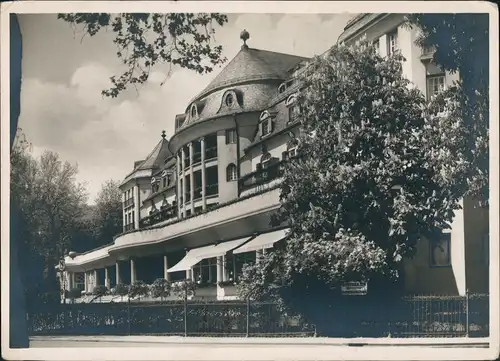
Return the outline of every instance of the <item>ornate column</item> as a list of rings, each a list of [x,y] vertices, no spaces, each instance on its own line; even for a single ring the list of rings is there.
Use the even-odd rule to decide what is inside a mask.
[[[104,268],[105,272],[105,287],[109,290],[111,288],[111,284],[110,282],[108,268],[106,267]]]
[[[97,270],[96,268],[93,272],[94,283],[94,287],[98,286],[99,285],[98,274]]]
[[[193,144],[191,141],[189,144],[189,162],[191,169],[190,182],[190,186],[191,214],[194,214],[194,181],[193,162],[194,155],[193,152]]]
[[[133,258],[131,258],[130,261],[130,277],[131,281],[130,283],[132,284],[136,282],[136,271],[135,262]]]
[[[123,223],[123,231],[125,231],[126,221],[126,219],[125,214],[126,214],[125,210],[124,203],[126,199],[126,192],[123,192],[122,195],[122,213],[123,219],[122,217]]]
[[[119,261],[116,261],[115,265],[116,275],[116,283],[117,285],[121,283],[120,270],[120,266]]]
[[[181,188],[182,196],[182,217],[185,217],[185,214],[186,210],[184,206],[184,205],[186,201],[186,181],[185,183],[186,177],[185,157],[185,151],[183,146],[181,149],[181,155],[182,173],[183,171],[182,178],[182,190]]]
[[[212,283],[213,282],[213,278],[211,265],[211,261],[209,258],[208,263],[208,283]]]
[[[167,255],[165,255],[163,256],[164,270],[164,279],[170,281],[170,274],[168,272],[168,259]]]
[[[206,159],[205,152],[206,146],[204,137],[203,136],[200,140],[201,146],[201,165],[202,193],[202,210],[206,210],[207,205],[206,198],[206,172],[205,157]]]
[[[135,185],[133,189],[134,201],[134,221],[134,227],[135,229],[139,229],[140,208],[140,204],[139,186],[137,185]]]
[[[227,264],[226,255],[222,256],[222,262],[223,266],[222,267],[223,277],[222,277],[224,282],[228,280]]]
[[[192,270],[191,268],[185,271],[186,273],[186,280],[191,280],[192,278]],[[188,252],[189,251],[186,251],[186,255]]]
[[[224,281],[223,270],[224,265],[223,264],[223,258],[222,256],[218,256],[217,259],[217,265],[216,263],[217,269],[217,283]]]
[[[181,204],[180,200],[182,196],[181,175],[181,166],[182,162],[180,153],[178,152],[176,156],[177,158],[176,166],[177,168],[177,178],[176,176],[177,184],[177,200],[178,214],[177,212],[179,219],[181,216]]]

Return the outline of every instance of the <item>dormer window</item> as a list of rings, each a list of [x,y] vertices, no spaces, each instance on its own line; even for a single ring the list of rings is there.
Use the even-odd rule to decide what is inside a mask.
[[[197,117],[198,116],[196,104],[193,104],[191,108],[191,113],[190,111],[191,117],[192,119]]]
[[[285,92],[287,88],[287,83],[282,83],[278,88],[278,93],[281,94]]]
[[[297,94],[294,94],[287,98],[287,99],[285,103],[286,106],[289,110],[289,122],[292,122],[297,121],[302,111],[301,106],[297,101]]]
[[[233,106],[234,102],[234,97],[232,93],[228,93],[230,94],[227,94],[225,98],[225,102],[226,106],[231,107]]]
[[[152,193],[155,193],[159,191],[159,179],[157,179],[154,177],[152,177],[151,182],[152,189]]]
[[[260,122],[259,126],[260,126],[261,137],[265,137],[272,133],[273,129],[273,121],[271,116],[269,112],[265,111],[261,114],[260,118]]]

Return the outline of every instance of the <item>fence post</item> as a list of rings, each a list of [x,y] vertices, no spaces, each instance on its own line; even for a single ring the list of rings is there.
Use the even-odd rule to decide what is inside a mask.
[[[249,333],[250,309],[250,299],[251,298],[247,297],[246,308],[246,337],[249,337]]]
[[[467,288],[466,290],[466,306],[465,304],[466,310],[466,337],[469,337],[469,292]]]
[[[127,301],[127,305],[128,323],[128,335],[131,335],[131,313],[130,300],[130,296]]]
[[[187,289],[185,290],[184,301],[184,337],[187,337]]]

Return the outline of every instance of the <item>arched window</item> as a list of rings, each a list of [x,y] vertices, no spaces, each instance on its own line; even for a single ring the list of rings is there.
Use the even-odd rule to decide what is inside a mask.
[[[286,83],[282,83],[278,88],[278,93],[280,94],[285,92],[287,88],[287,84]]]
[[[226,171],[227,179],[228,183],[230,181],[236,181],[237,179],[237,169],[236,165],[231,163],[231,164],[228,165]]]
[[[292,122],[296,121],[301,113],[302,109],[300,104],[298,104],[297,99],[297,94],[294,94],[287,98],[285,104],[289,110],[289,118],[288,122]]]
[[[260,121],[259,128],[260,126],[261,137],[264,137],[272,133],[273,129],[273,121],[271,116],[269,112],[265,111],[261,113],[260,117]]]
[[[198,113],[197,115],[197,109],[196,104],[193,104],[191,108],[191,118],[193,118],[197,117]]]
[[[227,94],[225,98],[225,102],[226,106],[231,107],[233,106],[234,102],[234,97],[232,93],[228,93],[230,94]]]

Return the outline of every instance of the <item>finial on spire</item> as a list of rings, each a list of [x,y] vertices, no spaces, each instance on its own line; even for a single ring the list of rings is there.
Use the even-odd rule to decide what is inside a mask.
[[[161,138],[162,137],[164,140],[166,138],[166,134],[165,130],[162,130]]]
[[[249,32],[244,29],[240,34],[240,39],[244,41],[243,42],[242,49],[248,49],[248,44],[247,46],[246,42],[250,37],[250,36]]]

